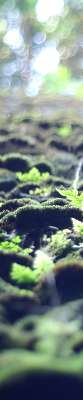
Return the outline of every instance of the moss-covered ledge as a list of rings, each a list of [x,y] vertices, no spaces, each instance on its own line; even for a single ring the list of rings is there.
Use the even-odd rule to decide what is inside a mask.
[[[8,213],[2,218],[1,219],[0,224],[0,228],[3,229],[11,230],[13,228],[12,227],[17,229],[18,230],[23,230],[25,231],[35,229],[40,229],[45,227],[46,226],[52,225],[62,229],[71,227],[71,218],[74,218],[82,221],[83,219],[83,211],[77,208],[70,206],[61,206],[38,204],[26,205],[22,207],[19,207],[16,211]]]

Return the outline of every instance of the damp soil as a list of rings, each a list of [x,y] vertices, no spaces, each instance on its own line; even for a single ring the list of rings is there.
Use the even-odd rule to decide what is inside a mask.
[[[40,118],[40,114],[34,119],[33,114],[26,111],[26,115],[12,115],[5,123],[1,123],[0,132],[0,385],[1,399],[22,396],[33,398],[33,391],[35,397],[39,399],[40,393],[45,397],[49,398],[52,394],[58,398],[66,399],[73,398],[77,395],[79,398],[83,398],[83,235],[79,236],[73,229],[72,218],[82,223],[83,219],[83,208],[76,206],[76,204],[72,204],[66,196],[62,194],[61,189],[68,189],[72,188],[79,161],[83,156],[83,126],[82,121],[76,121],[71,119],[71,134],[64,136],[60,135],[60,131],[64,126],[64,118],[59,118],[55,115],[51,120],[47,117]],[[13,263],[33,269],[33,265],[38,249],[49,254],[53,262],[53,277],[45,273],[39,282],[34,283],[18,282],[11,278],[11,271]],[[36,168],[41,174],[49,173],[46,179],[42,178],[41,182],[28,180],[24,181],[19,179],[19,174],[29,173],[32,168]],[[66,232],[68,240],[57,248],[49,245],[52,235],[57,232],[62,233]],[[78,193],[81,194],[83,190],[83,164],[79,175],[78,189]],[[16,243],[17,247],[11,246],[11,242],[16,237],[20,237],[20,244]],[[31,249],[31,253],[24,252],[27,248]],[[6,243],[10,243],[9,247],[4,248]]]

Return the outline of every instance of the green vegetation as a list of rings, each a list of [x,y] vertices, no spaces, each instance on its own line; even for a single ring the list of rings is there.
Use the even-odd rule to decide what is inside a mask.
[[[68,236],[69,230],[65,229],[63,231],[59,231],[56,233],[51,235],[51,237],[49,238],[45,236],[44,239],[44,240],[48,242],[47,243],[48,252],[51,252],[53,256],[54,255],[59,255],[59,256],[63,254],[63,251],[71,245],[71,239],[68,238]]]
[[[66,88],[67,88],[71,81],[71,75],[70,70],[66,67],[62,65],[61,64],[56,72],[57,73],[47,74],[45,77],[44,86],[44,90],[45,90],[50,93],[60,93]]]
[[[72,205],[81,209],[83,209],[83,193],[79,194],[76,190],[75,192],[72,188],[70,189],[58,189],[59,193],[68,199]]]
[[[8,252],[14,252],[12,251],[17,252],[21,252],[22,250],[23,255],[27,255],[31,253],[32,251],[32,249],[30,248],[22,249],[20,245],[22,239],[21,238],[19,235],[15,235],[17,236],[11,238],[8,240],[3,242],[2,240],[0,243],[0,250]]]
[[[16,0],[17,7],[22,11],[25,12],[26,11],[30,12],[28,11],[34,11],[34,8],[36,4],[36,0],[25,0],[21,2],[20,0]]]
[[[71,240],[68,235],[70,231],[67,229],[63,229],[63,231],[57,231],[59,232],[52,234],[49,238],[46,234],[45,236],[44,234],[43,241],[46,245],[46,247],[48,254],[52,254],[52,256],[62,256],[63,253],[65,249],[67,249],[71,247]]]
[[[25,173],[17,172],[16,175],[17,177],[20,181],[29,183],[30,181],[30,183],[39,184],[44,181],[48,179],[50,175],[49,174],[48,172],[42,173],[40,173],[38,169],[35,167],[33,167],[30,171]]]
[[[48,254],[47,254],[42,250],[38,250],[36,253],[36,255],[33,264],[33,269],[32,269],[28,267],[23,266],[25,265],[20,265],[16,263],[13,263],[12,265],[12,269],[10,274],[10,278],[13,280],[14,280],[19,284],[35,284],[41,280],[44,276],[47,276],[48,278],[48,274],[52,271],[53,267],[53,263],[51,259]]]
[[[82,236],[83,234],[83,222],[80,221],[73,218],[72,217],[73,228],[75,232],[76,233]]]
[[[29,193],[30,195],[34,194],[40,196],[49,195],[51,192],[51,188],[52,188],[49,184],[49,186],[46,185],[45,187],[41,187],[37,188],[34,190],[30,190]]]
[[[48,275],[51,270],[52,272],[53,268],[53,262],[50,256],[42,249],[38,250],[37,249],[36,255],[34,261],[33,267],[36,272],[39,279],[42,279],[40,278],[44,275]]]
[[[23,266],[25,265],[21,265],[17,263],[13,263],[12,265],[12,269],[10,274],[10,278],[13,280],[14,280],[19,284],[25,284],[29,283],[27,284],[35,283],[36,278],[35,273],[35,271],[33,271],[28,267]]]
[[[58,129],[58,132],[59,136],[63,137],[64,138],[70,136],[72,133],[72,129],[70,125],[66,125],[62,126],[62,127]]]

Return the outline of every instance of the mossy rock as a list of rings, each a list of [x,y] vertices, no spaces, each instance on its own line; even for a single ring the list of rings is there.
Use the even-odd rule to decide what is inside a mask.
[[[24,172],[30,167],[30,163],[27,157],[20,154],[10,153],[12,154],[10,154],[6,156],[2,156],[0,159],[0,165],[1,167],[9,170],[13,172],[19,171]]]
[[[59,306],[56,310],[49,312],[43,316],[33,316],[21,318],[18,323],[16,320],[10,332],[8,324],[5,328],[4,324],[1,325],[1,332],[3,332],[3,340],[5,343],[5,351],[1,353],[0,360],[1,367],[0,380],[0,393],[6,400],[6,395],[10,399],[12,394],[14,398],[19,392],[19,395],[23,394],[26,387],[26,394],[30,389],[31,400],[33,397],[33,389],[34,389],[37,399],[39,398],[40,390],[44,398],[47,392],[49,399],[52,392],[56,397],[56,392],[58,397],[63,396],[64,399],[71,397],[73,400],[73,395],[80,395],[80,399],[82,399],[83,391],[83,352],[80,350],[83,345],[83,334],[81,328],[83,301],[82,299],[81,301],[71,302],[64,306]],[[7,338],[9,342],[6,342]]]
[[[81,220],[82,220],[83,216],[83,211],[74,207],[52,205],[44,204],[46,205],[39,204],[35,202],[34,204],[26,206],[20,207],[16,211],[8,213],[2,218],[0,223],[2,229],[6,229],[9,230],[14,229],[26,231],[27,229],[29,230],[36,229],[40,230],[40,229],[45,227],[46,226],[52,225],[57,227],[60,229],[68,228],[72,226],[71,222],[71,218],[75,218]]]

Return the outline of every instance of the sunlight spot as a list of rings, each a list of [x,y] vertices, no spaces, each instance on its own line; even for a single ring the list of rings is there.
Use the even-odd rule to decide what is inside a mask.
[[[38,0],[37,4],[36,5],[36,11],[37,19],[41,22],[46,22],[50,17],[57,16],[61,15],[63,13],[64,5],[64,0],[50,0],[52,1],[44,0]]]
[[[43,48],[37,56],[32,63],[32,70],[34,70],[40,74],[43,75],[45,75],[49,73],[55,72],[57,69],[59,64],[60,58],[58,50],[56,50],[56,47],[46,46],[48,47]]]
[[[21,34],[20,35],[20,31],[19,28],[14,28],[16,29],[11,29],[7,31],[6,35],[5,35],[3,40],[5,44],[6,43],[11,49],[15,50],[19,49],[23,44],[23,38]]]

